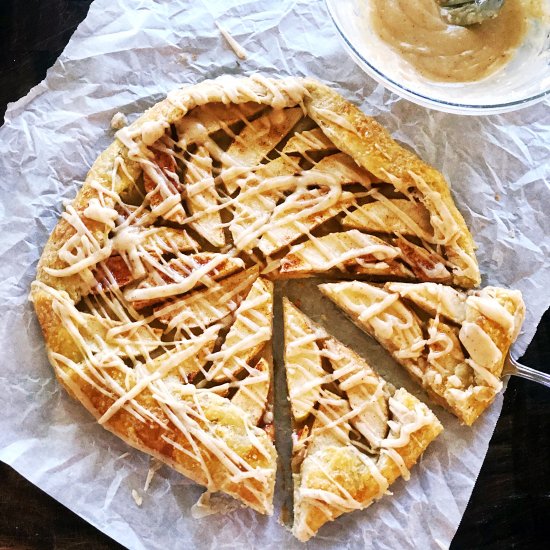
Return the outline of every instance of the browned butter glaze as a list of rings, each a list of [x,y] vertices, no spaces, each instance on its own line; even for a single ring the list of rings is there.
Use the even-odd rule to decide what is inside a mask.
[[[450,82],[466,82],[480,80],[494,72],[508,62],[522,42],[529,26],[529,19],[536,9],[535,0],[506,0],[498,17],[469,27],[450,25],[442,17],[436,0],[370,0],[370,16],[372,20],[372,27],[379,37],[396,51],[425,78],[437,81]]]

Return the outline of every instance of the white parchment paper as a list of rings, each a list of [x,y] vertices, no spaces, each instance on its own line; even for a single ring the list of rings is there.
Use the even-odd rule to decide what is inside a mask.
[[[130,548],[298,548],[302,546],[273,518],[264,518],[247,509],[194,521],[189,510],[203,490],[164,466],[158,471],[146,493],[143,489],[150,458],[133,450],[97,425],[80,405],[59,388],[48,364],[40,331],[27,297],[41,250],[62,209],[62,199],[73,198],[94,159],[114,138],[108,122],[118,110],[133,118],[181,83],[191,83],[223,74],[309,75],[327,82],[386,125],[396,137],[444,172],[452,186],[454,197],[476,239],[484,283],[512,286],[523,291],[529,314],[515,350],[524,352],[545,309],[550,305],[550,202],[549,176],[550,111],[548,102],[511,114],[481,118],[461,117],[424,110],[387,92],[359,70],[341,48],[322,1],[232,0],[228,1],[96,0],[65,50],[42,83],[8,109],[4,126],[0,129],[0,296],[3,318],[0,327],[0,377],[3,405],[0,417],[0,459],[100,529]],[[397,481],[389,495],[367,510],[349,514],[325,528],[307,547],[316,548],[430,549],[447,547],[457,528],[482,463],[503,402],[501,396],[472,429],[461,427],[452,416],[435,407],[446,429],[414,469],[410,482]],[[347,321],[325,300],[321,300],[312,280],[281,285],[277,291],[302,300],[303,309],[358,351],[369,356],[374,366],[389,380],[423,396],[379,347]],[[219,22],[249,53],[248,59],[239,62],[214,23]],[[286,490],[283,479],[278,485],[276,503],[279,510]],[[144,498],[139,508],[132,497],[132,489]],[[281,334],[277,331],[275,345],[280,346]]]

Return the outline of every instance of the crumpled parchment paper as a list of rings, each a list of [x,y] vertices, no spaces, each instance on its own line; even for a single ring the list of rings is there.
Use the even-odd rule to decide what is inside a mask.
[[[442,171],[451,183],[454,197],[476,239],[484,283],[508,285],[523,290],[528,313],[515,353],[523,353],[545,309],[550,305],[550,254],[549,175],[550,111],[548,101],[512,114],[470,118],[428,111],[387,92],[356,67],[340,45],[323,2],[279,0],[181,1],[139,0],[97,0],[43,83],[9,108],[0,135],[0,296],[3,318],[0,328],[0,379],[4,412],[0,416],[0,458],[92,524],[130,548],[298,548],[302,546],[276,521],[286,489],[283,475],[278,484],[276,516],[268,519],[245,509],[200,520],[191,519],[190,508],[204,490],[164,466],[156,473],[146,493],[143,488],[151,460],[102,429],[57,384],[47,360],[39,328],[27,296],[41,250],[62,209],[62,199],[72,199],[95,158],[114,138],[108,122],[118,110],[133,118],[181,83],[192,83],[226,73],[244,75],[259,71],[267,75],[308,75],[327,82],[387,126],[396,137]],[[460,426],[454,417],[435,407],[446,429],[413,470],[410,482],[397,481],[389,495],[368,509],[346,515],[324,529],[308,546],[314,548],[430,549],[447,547],[456,531],[482,463],[503,402],[501,396],[472,429]],[[301,298],[304,310],[369,359],[375,367],[393,383],[423,395],[378,346],[339,314],[327,300],[321,300],[314,281],[292,282],[279,286],[278,293]],[[215,25],[216,20],[250,55],[240,62]],[[277,330],[275,344],[279,366],[281,335]],[[131,493],[144,499],[139,508]],[[279,373],[277,387],[285,385]]]

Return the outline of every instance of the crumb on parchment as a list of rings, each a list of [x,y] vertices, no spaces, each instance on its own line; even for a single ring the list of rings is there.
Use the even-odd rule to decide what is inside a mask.
[[[143,499],[141,495],[134,489],[133,489],[131,493],[134,500],[137,506],[141,506],[143,502]]]
[[[110,125],[113,130],[119,130],[123,128],[128,125],[128,121],[126,116],[122,113],[118,112],[113,115],[113,116],[111,120]]]
[[[230,33],[226,30],[217,22],[215,22],[216,26],[235,54],[239,59],[243,60],[247,59],[247,52],[237,42]]]
[[[147,474],[146,480],[144,485],[143,490],[145,493],[147,492],[155,474],[162,466],[163,464],[162,462],[158,460],[153,458],[151,461],[151,464]]]

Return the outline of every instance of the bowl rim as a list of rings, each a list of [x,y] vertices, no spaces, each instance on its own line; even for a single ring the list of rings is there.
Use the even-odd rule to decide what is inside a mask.
[[[391,79],[364,58],[356,49],[340,26],[333,12],[333,4],[339,0],[324,0],[331,19],[346,47],[353,60],[366,72],[376,80],[392,91],[403,97],[423,106],[450,113],[475,115],[482,114],[497,114],[521,109],[541,101],[550,94],[550,87],[541,93],[522,99],[504,103],[497,103],[486,105],[475,105],[435,99],[415,91]]]

